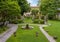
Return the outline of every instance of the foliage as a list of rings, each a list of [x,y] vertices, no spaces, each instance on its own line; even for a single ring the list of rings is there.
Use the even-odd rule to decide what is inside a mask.
[[[56,0],[59,1],[57,3],[57,7],[60,8],[60,0]]]
[[[34,19],[34,21],[33,22],[38,24],[39,23],[39,19]]]
[[[45,15],[49,15],[47,16],[52,19],[52,17],[53,19],[56,14],[57,14],[57,10],[60,6],[60,1],[58,0],[41,0],[40,6],[40,10],[41,14]]]
[[[10,21],[17,18],[19,15],[20,17],[20,13],[21,11],[20,6],[19,6],[17,1],[1,1],[0,4],[0,9],[1,7],[0,11],[0,15],[1,19],[0,20],[3,21]]]
[[[1,26],[3,27],[0,27],[0,34],[7,30],[9,28],[5,26]]]
[[[21,7],[21,14],[23,15],[24,12],[30,11],[31,7],[30,9],[30,4],[26,1],[28,0],[18,0],[19,7],[20,5]]]
[[[40,24],[44,24],[44,20],[40,20],[40,22],[39,20]]]
[[[15,20],[11,20],[10,23],[18,24],[19,23],[23,23],[23,20],[19,19]]]
[[[39,11],[40,10],[34,9],[30,12],[33,12],[30,14],[34,15],[37,15]]]
[[[58,2],[60,1],[56,0],[41,0],[40,10],[43,15],[49,14],[47,15],[51,16],[55,16],[53,15],[57,14]]]
[[[44,24],[44,20],[40,19],[42,20],[36,19],[35,18],[33,22],[39,24]]]

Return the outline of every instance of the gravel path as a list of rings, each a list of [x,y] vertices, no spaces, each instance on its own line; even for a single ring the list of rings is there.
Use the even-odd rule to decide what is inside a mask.
[[[14,24],[10,24],[7,26],[11,28],[7,30],[7,31],[0,35],[0,42],[6,42],[7,39],[17,30],[18,26]]]
[[[47,25],[40,25],[40,29],[41,31],[49,41],[50,42],[56,42],[54,38],[53,40],[53,37],[48,34],[43,28],[43,27],[47,27]]]

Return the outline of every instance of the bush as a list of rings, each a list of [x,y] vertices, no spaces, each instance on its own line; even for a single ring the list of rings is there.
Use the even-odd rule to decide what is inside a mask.
[[[18,20],[17,19],[18,23],[23,23],[23,20],[19,19]]]
[[[0,27],[0,34],[7,30],[9,28],[7,26],[4,26]]]
[[[44,20],[40,20],[40,24],[44,24]]]
[[[39,19],[36,19],[32,22],[35,23],[39,23]]]
[[[33,23],[44,24],[44,20],[35,19],[33,22]]]

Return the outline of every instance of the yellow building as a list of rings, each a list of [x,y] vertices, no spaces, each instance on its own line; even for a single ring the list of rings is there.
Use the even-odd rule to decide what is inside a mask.
[[[39,6],[31,6],[31,10],[34,9],[38,9],[39,11]]]

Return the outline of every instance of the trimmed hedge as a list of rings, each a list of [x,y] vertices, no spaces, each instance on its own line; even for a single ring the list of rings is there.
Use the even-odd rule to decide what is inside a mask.
[[[35,19],[33,22],[34,23],[40,24],[44,24],[44,20]]]

